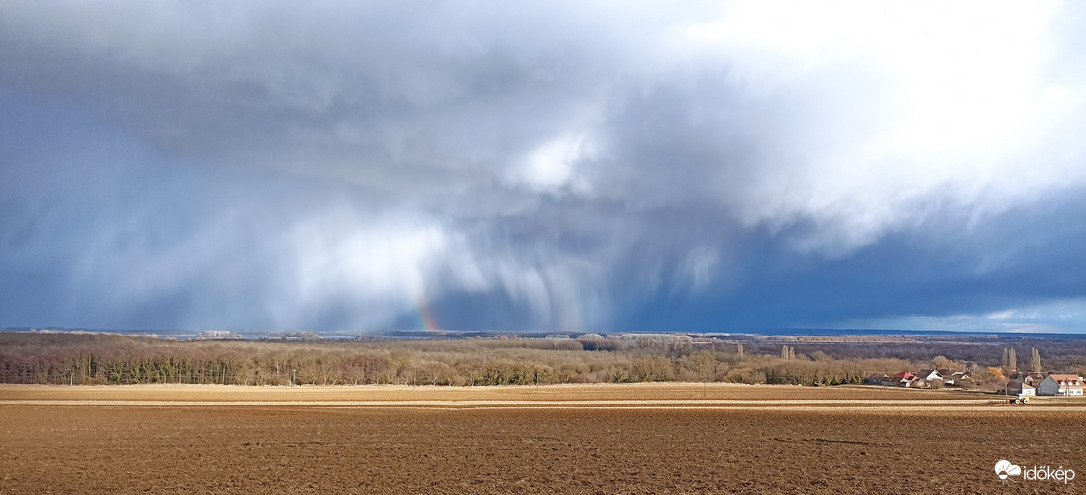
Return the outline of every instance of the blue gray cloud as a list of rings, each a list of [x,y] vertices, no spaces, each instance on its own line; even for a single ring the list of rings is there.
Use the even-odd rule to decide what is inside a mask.
[[[1086,128],[1086,18],[1075,4],[802,3],[748,2],[655,4],[638,2],[475,4],[434,2],[399,5],[372,3],[51,3],[3,1],[0,18],[0,268],[0,324],[130,328],[375,330],[416,326],[419,308],[428,307],[443,328],[534,330],[714,330],[806,326],[914,326],[962,329],[1084,331],[1086,286],[1074,273],[1083,273],[1086,147],[1080,138]]]

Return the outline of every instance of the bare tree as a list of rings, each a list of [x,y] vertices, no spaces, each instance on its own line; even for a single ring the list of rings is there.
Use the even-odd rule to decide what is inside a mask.
[[[1042,372],[1042,363],[1040,355],[1038,349],[1032,347],[1032,354],[1031,359],[1030,368],[1032,372]]]
[[[717,361],[711,352],[703,350],[691,353],[688,357],[683,360],[683,365],[695,374],[701,382],[707,382],[711,380],[716,370]]]

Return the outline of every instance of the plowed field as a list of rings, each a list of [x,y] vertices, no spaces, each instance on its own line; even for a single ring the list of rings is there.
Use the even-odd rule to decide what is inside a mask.
[[[462,389],[369,387],[285,388],[166,386],[94,387],[0,387],[0,493],[309,493],[960,493],[1073,493],[1086,478],[1086,401],[1041,401],[1025,406],[991,405],[992,397],[948,392],[855,387],[817,388],[669,385]],[[1070,468],[1082,473],[1069,483],[997,478],[992,466],[1002,458],[1028,469],[1033,465]]]

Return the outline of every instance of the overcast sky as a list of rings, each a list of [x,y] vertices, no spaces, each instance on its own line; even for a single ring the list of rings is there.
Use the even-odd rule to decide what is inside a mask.
[[[1086,332],[1086,8],[1080,2],[303,2],[51,2],[0,0],[0,325],[135,329],[365,331],[399,329],[590,331],[731,331],[767,328],[880,328],[941,330]]]

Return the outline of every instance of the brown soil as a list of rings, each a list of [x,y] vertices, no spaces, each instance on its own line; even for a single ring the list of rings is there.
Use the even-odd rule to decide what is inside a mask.
[[[671,385],[468,389],[362,387],[345,389],[248,389],[236,387],[0,387],[0,493],[133,493],[137,492],[326,493],[705,493],[904,493],[1071,492],[1086,479],[1086,409],[1079,403],[1042,402],[1025,406],[987,405],[975,395],[857,388],[738,387]],[[1003,458],[1027,468],[1037,465],[1072,468],[1081,474],[1066,486],[1053,481],[998,480],[992,466]],[[69,400],[130,401],[120,404],[56,402]],[[811,401],[783,409],[776,401]],[[625,405],[602,404],[596,401],[629,402]]]

